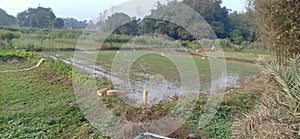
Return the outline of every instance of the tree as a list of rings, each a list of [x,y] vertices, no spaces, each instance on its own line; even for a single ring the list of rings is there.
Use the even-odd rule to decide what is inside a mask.
[[[52,28],[56,17],[55,16],[51,9],[49,8],[38,7],[37,9],[30,8],[28,9],[29,21],[29,27],[36,28]]]
[[[262,34],[268,37],[269,41],[276,52],[276,57],[279,63],[284,63],[287,59],[296,55],[300,53],[300,30],[299,32],[300,26],[300,19],[299,15],[300,11],[300,1],[298,0],[254,0],[253,4],[254,4],[255,11],[257,15],[257,21],[260,28]],[[250,4],[252,1],[250,0]]]
[[[29,15],[27,11],[23,11],[23,12],[17,14],[17,22],[20,27],[29,27]]]
[[[238,30],[242,33],[240,35],[246,40],[252,42],[256,40],[257,38],[256,31],[257,33],[257,26],[255,20],[255,15],[253,10],[249,8],[247,8],[247,12],[243,13],[239,13],[235,11],[235,12],[229,14],[230,23],[232,31],[230,34],[234,33],[232,32]]]
[[[54,25],[58,25],[56,26],[59,27],[63,24],[61,19],[56,19],[56,17],[51,8],[47,8],[39,7],[36,8],[28,8],[28,10],[22,12],[17,14],[17,19],[19,26],[23,27],[42,28],[52,28],[57,27]]]
[[[108,17],[108,18],[105,22],[105,24],[104,31],[108,32],[113,31],[124,24],[125,24],[131,21],[131,18],[127,15],[124,13],[116,13],[112,15]],[[119,32],[115,32],[119,34],[121,33]]]
[[[227,7],[221,7],[222,0],[183,0],[183,3],[189,6],[199,13],[200,15],[204,17],[207,22],[208,22],[215,32],[218,37],[220,38],[224,38],[229,36],[231,30],[228,15],[228,9],[225,8]]]
[[[122,25],[113,32],[114,33],[118,34],[127,35],[134,36],[138,34],[139,25],[140,19],[137,20],[134,16],[131,21],[127,23]]]
[[[242,37],[242,32],[239,30],[233,30],[230,35],[230,37],[233,43],[237,45],[241,45],[244,40],[243,35]]]
[[[167,5],[163,5],[159,3],[157,3],[157,8],[154,10],[152,10],[150,15],[145,17],[143,21],[141,22],[139,32],[141,34],[150,33],[154,33],[166,35],[173,38],[173,39],[190,40],[194,40],[195,38],[196,37],[201,38],[212,37],[210,36],[206,36],[207,34],[206,32],[201,33],[197,33],[197,36],[193,36],[188,30],[193,31],[197,31],[207,27],[208,26],[204,25],[205,21],[199,17],[200,18],[194,18],[198,16],[197,15],[186,8],[182,4],[181,2],[177,1],[170,1]],[[188,15],[190,16],[185,16]]]
[[[139,34],[147,34],[154,33],[155,31],[155,25],[154,27],[155,23],[154,22],[156,21],[150,18],[144,18],[139,25],[138,35]]]
[[[15,26],[17,24],[16,19],[15,17],[7,14],[6,11],[0,8],[0,26]]]
[[[55,28],[62,28],[64,25],[64,20],[61,18],[56,18],[54,25]]]

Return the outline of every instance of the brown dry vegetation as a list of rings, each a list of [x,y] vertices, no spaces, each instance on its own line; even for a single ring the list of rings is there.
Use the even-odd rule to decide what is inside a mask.
[[[299,79],[297,79],[299,73],[295,72],[294,74],[294,69],[297,69],[297,65],[292,64],[288,66],[284,67],[278,66],[278,65],[266,62],[263,59],[262,64],[265,68],[264,70],[267,75],[269,75],[271,83],[267,86],[262,98],[261,103],[257,106],[249,113],[244,115],[244,117],[238,120],[234,125],[235,129],[233,132],[233,138],[278,138],[282,139],[293,138],[300,138],[299,130],[300,126],[299,121],[299,89],[297,86],[299,86]],[[289,61],[291,63],[297,63],[297,59]],[[298,59],[299,62],[299,56]]]
[[[268,86],[264,95],[262,99],[262,103],[257,106],[249,113],[245,114],[243,118],[238,120],[234,126],[235,130],[233,132],[233,138],[279,138],[283,139],[292,138],[298,138],[300,137],[297,132],[299,129],[299,124],[295,124],[296,117],[295,117],[282,105],[278,104],[276,93],[277,89],[273,86]]]

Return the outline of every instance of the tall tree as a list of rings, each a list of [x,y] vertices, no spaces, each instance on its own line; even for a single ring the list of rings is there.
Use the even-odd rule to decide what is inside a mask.
[[[131,21],[131,18],[127,15],[124,13],[116,13],[112,15],[108,17],[108,18],[105,22],[104,32],[105,31],[109,32],[111,31],[115,31],[115,29],[116,29],[124,24],[125,24]]]
[[[23,12],[17,14],[17,22],[20,27],[28,27],[29,25],[29,15],[27,11],[23,11]]]
[[[57,28],[62,28],[64,25],[64,20],[61,18],[56,18],[55,20],[54,27]]]
[[[22,26],[36,28],[54,28],[56,22],[60,22],[60,24],[62,24],[60,19],[56,20],[56,17],[51,8],[48,8],[38,7],[36,8],[28,8],[28,10],[22,12],[17,14],[17,19],[19,26]]]
[[[251,41],[252,42],[256,40],[257,38],[257,25],[255,21],[255,15],[253,10],[249,8],[247,8],[247,12],[239,13],[235,11],[235,12],[229,14],[230,23],[232,31],[231,34],[237,34],[232,32],[235,31],[235,32],[238,30],[242,33],[240,34],[243,38],[243,40]]]
[[[114,33],[119,34],[134,36],[138,34],[139,25],[140,19],[137,20],[134,16],[131,21],[127,23],[122,25],[114,31]]]
[[[227,7],[221,7],[222,0],[183,0],[183,3],[189,6],[199,13],[199,14],[205,18],[205,19],[210,25],[213,29],[217,35],[218,37],[223,38],[228,37],[231,31],[230,24],[228,16],[228,9],[225,8]]]
[[[150,18],[144,18],[141,22],[139,26],[138,34],[145,34],[149,33],[148,34],[156,32],[155,31],[155,20],[154,20]]]
[[[300,11],[300,1],[298,0],[254,0],[254,7],[257,14],[257,21],[263,35],[267,36],[272,45],[276,52],[277,59],[280,63],[284,63],[289,57],[293,57],[295,55],[300,54],[300,19],[299,15]]]
[[[17,22],[16,23],[16,19],[15,17],[10,15],[6,13],[6,11],[0,8],[0,26],[15,26]]]
[[[207,26],[204,21],[200,16],[198,18],[196,12],[193,12],[187,8],[178,1],[172,1],[167,4],[168,5],[163,5],[159,3],[157,3],[157,7],[156,9],[151,11],[151,15],[148,16],[141,22],[140,27],[139,33],[156,33],[170,36],[174,39],[189,40],[194,40],[195,38],[210,38],[211,36],[205,31],[203,30],[207,29]],[[192,36],[193,35],[187,31],[191,31],[198,32],[196,36]],[[197,31],[202,30],[202,33],[201,33]]]

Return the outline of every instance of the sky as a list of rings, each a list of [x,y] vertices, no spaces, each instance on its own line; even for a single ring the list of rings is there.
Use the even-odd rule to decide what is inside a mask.
[[[133,0],[0,0],[0,8],[5,10],[9,14],[15,16],[19,13],[28,9],[28,7],[35,8],[39,6],[44,7],[50,7],[53,11],[57,17],[72,17],[79,20],[92,20],[97,18],[100,12],[102,12],[107,9],[109,9],[114,6],[121,4],[126,5],[125,7],[135,11],[137,11],[136,7],[134,8],[127,5],[133,5],[132,3],[128,3]],[[229,9],[240,12],[244,11],[244,0],[223,0],[222,6],[225,6]],[[154,0],[134,0],[134,4],[141,3],[142,7],[147,6],[153,7],[153,5],[146,2]],[[143,10],[138,10],[143,12]]]

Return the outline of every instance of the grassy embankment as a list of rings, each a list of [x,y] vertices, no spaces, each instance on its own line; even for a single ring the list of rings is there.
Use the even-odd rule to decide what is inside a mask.
[[[86,138],[91,136],[95,130],[86,120],[80,110],[77,103],[73,92],[70,78],[53,69],[50,65],[54,65],[53,61],[46,60],[40,67],[29,71],[21,72],[0,73],[0,112],[0,138],[71,138],[75,136],[79,138]],[[38,59],[25,57],[15,53],[1,50],[0,53],[1,57],[5,55],[6,59],[9,52],[11,57],[5,61],[1,61],[0,67],[1,71],[6,70],[21,69],[31,67],[37,63]],[[18,61],[8,62],[18,56]],[[94,137],[100,136],[98,133]]]

